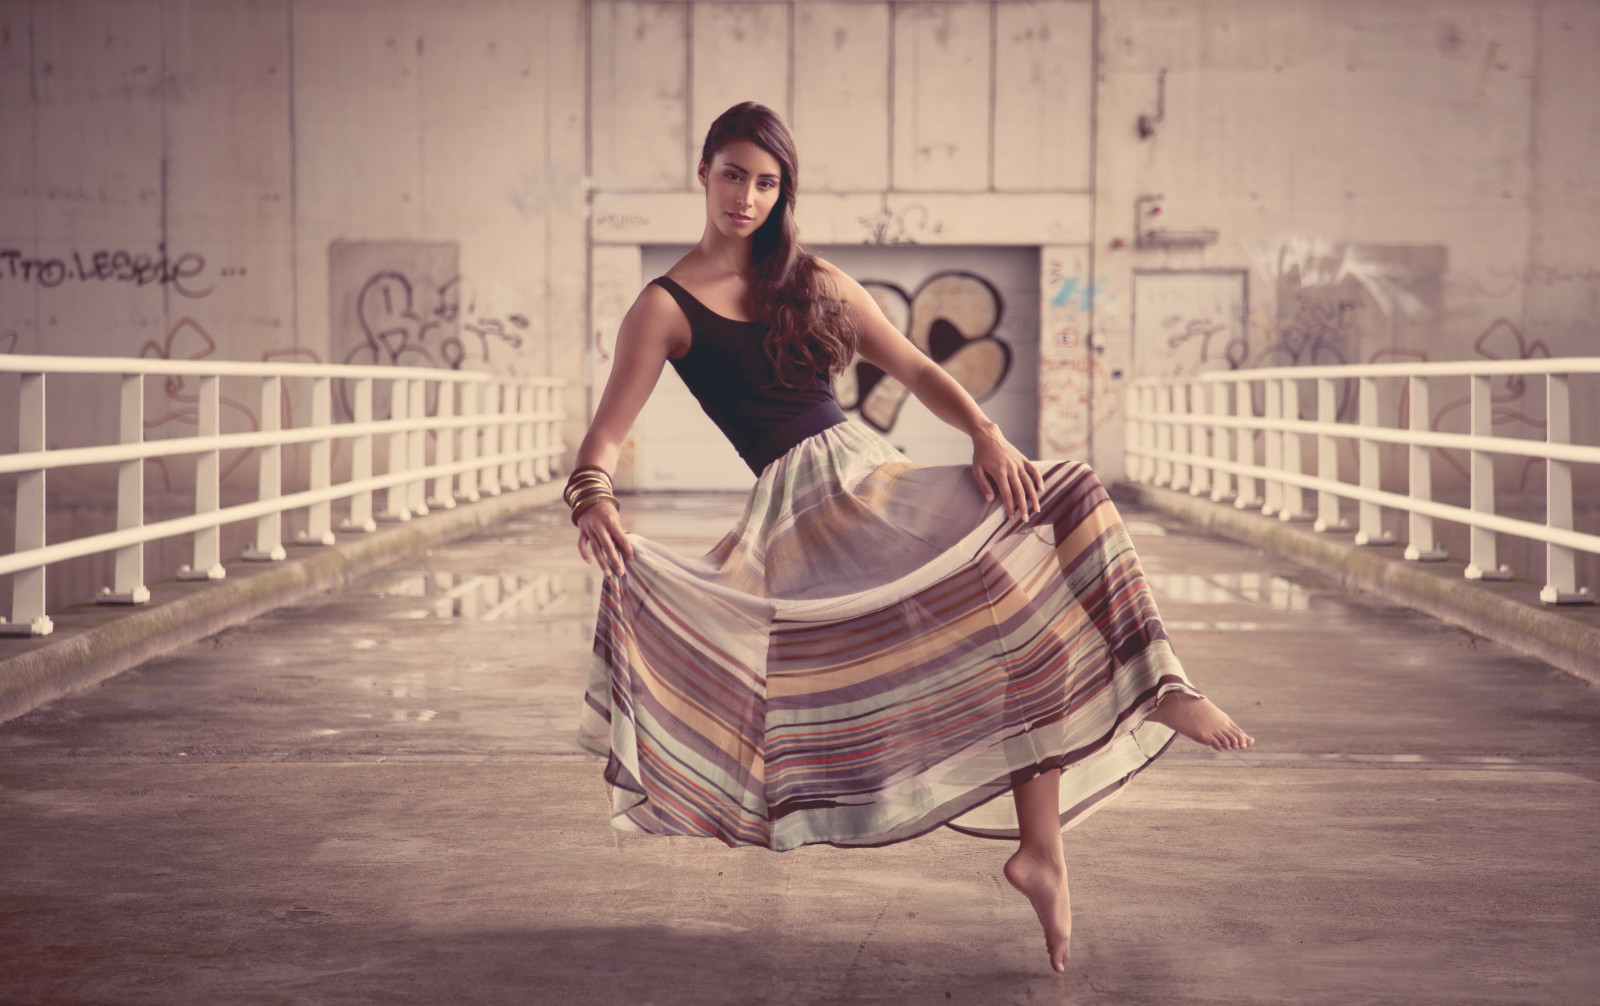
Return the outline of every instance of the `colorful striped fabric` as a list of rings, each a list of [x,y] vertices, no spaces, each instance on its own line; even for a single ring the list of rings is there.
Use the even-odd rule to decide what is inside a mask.
[[[979,494],[967,466],[916,467],[868,429],[849,422],[805,440],[764,470],[736,527],[703,558],[684,558],[638,536],[628,573],[605,581],[579,742],[605,759],[615,828],[656,834],[705,836],[783,851],[807,844],[878,845],[909,839],[943,824],[978,836],[1016,838],[1017,824],[1009,790],[1048,768],[1061,767],[1062,827],[1082,821],[1162,751],[1174,734],[1145,718],[1170,691],[1196,695],[1171,649],[1127,535],[1098,478],[1082,463],[1046,465],[1041,513],[1014,520]]]

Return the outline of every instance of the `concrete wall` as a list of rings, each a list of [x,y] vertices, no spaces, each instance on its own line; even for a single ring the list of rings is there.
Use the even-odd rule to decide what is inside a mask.
[[[1588,2],[1235,0],[1106,0],[1101,6],[1097,140],[1096,239],[1127,244],[1100,257],[1094,326],[1103,348],[1097,364],[1115,373],[1168,374],[1263,365],[1592,355],[1600,351],[1600,174],[1592,169],[1600,144],[1600,7]],[[1540,382],[1498,381],[1495,386],[1497,433],[1543,437]],[[1465,381],[1433,390],[1433,423],[1439,429],[1466,430]],[[1138,248],[1135,236],[1150,229],[1215,232],[1204,246]],[[1121,426],[1110,422],[1097,431],[1102,458],[1119,454]],[[1465,460],[1449,456],[1439,462],[1442,485],[1460,484]],[[1577,424],[1592,444],[1600,440],[1600,410],[1588,409]],[[1511,471],[1501,479],[1514,487],[1542,473]]]
[[[586,316],[584,10],[581,0],[57,0],[3,0],[0,11],[0,352],[217,359],[420,363],[565,376],[580,384]],[[68,446],[115,435],[115,380],[54,382],[49,425],[51,443]],[[52,473],[52,539],[111,527],[107,471]],[[196,418],[194,382],[151,379],[146,388],[148,438],[185,433]],[[147,470],[153,515],[182,506],[190,469],[177,460]],[[223,382],[224,431],[252,430],[259,422],[256,394],[245,383]],[[97,565],[52,571],[52,604],[90,597],[106,576]],[[170,576],[187,542],[149,546],[150,578]],[[230,485],[253,485],[253,460],[243,453],[223,456]],[[15,444],[15,416],[0,406],[0,450]],[[10,493],[5,490],[0,540],[8,548]],[[224,546],[237,555],[247,531],[232,527]],[[0,381],[0,403],[13,401],[14,385]],[[286,453],[286,481],[297,478],[293,451]],[[307,402],[289,395],[290,420]]]
[[[1517,357],[1600,353],[1600,103],[1600,5],[1575,0],[1072,0],[901,3],[554,0],[0,0],[0,351],[414,362],[554,373],[574,381],[572,443],[604,381],[616,323],[641,286],[646,249],[695,241],[704,217],[693,168],[706,124],[732,101],[757,97],[789,115],[802,145],[802,237],[819,246],[1017,249],[1038,261],[1034,372],[1005,378],[1034,384],[1039,455],[1088,458],[1111,479],[1122,474],[1124,385],[1132,375],[1285,363]],[[79,443],[111,430],[110,396],[72,389],[52,417],[53,440]],[[1543,394],[1535,384],[1498,383],[1495,415],[1501,431],[1538,437]],[[150,436],[181,432],[193,418],[192,387],[155,381],[148,390]],[[1462,393],[1434,392],[1435,425],[1463,429]],[[228,429],[251,427],[249,395],[224,388]],[[1540,468],[1502,469],[1507,491],[1538,486]],[[651,445],[636,436],[620,480],[629,485]],[[1440,454],[1439,484],[1459,486],[1462,459]],[[1578,416],[1579,436],[1600,443],[1600,408]],[[155,470],[151,484],[183,491],[184,471]],[[11,441],[13,419],[0,407],[0,450]],[[1583,385],[1574,399],[1600,401],[1600,386]]]
[[[643,248],[693,243],[703,231],[703,197],[693,173],[705,131],[716,115],[738,100],[757,99],[782,112],[794,126],[801,153],[801,238],[816,246],[935,246],[972,251],[942,258],[945,269],[966,270],[996,285],[1013,283],[1009,276],[984,276],[987,245],[1011,249],[1041,263],[1026,315],[1048,320],[1017,337],[1030,342],[1012,356],[1028,364],[1005,373],[1006,386],[1023,385],[1037,402],[1073,402],[1044,410],[1017,437],[1047,456],[1081,456],[1088,446],[1087,412],[1078,406],[1070,380],[1089,366],[1078,303],[1059,304],[1060,284],[1046,291],[1046,270],[1085,269],[1092,256],[1092,109],[1095,5],[1066,0],[1030,3],[740,2],[593,2],[589,4],[593,278],[590,318],[596,358],[594,390],[602,386],[615,327],[643,281]],[[651,438],[671,456],[696,419],[680,430],[669,421],[636,425],[617,477],[623,486],[651,484],[656,472],[685,489],[698,483],[693,469],[666,475]],[[941,460],[961,437],[939,430],[945,441],[914,450],[912,455]]]

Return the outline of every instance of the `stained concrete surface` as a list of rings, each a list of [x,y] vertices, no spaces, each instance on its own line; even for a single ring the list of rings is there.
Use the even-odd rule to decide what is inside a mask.
[[[1074,957],[1065,976],[1048,973],[1036,922],[999,874],[1007,846],[944,832],[881,850],[731,851],[712,841],[627,836],[608,829],[599,765],[573,744],[598,581],[576,557],[564,513],[546,508],[369,577],[352,589],[272,612],[0,727],[0,1003],[1583,1003],[1600,974],[1600,694],[1582,681],[1410,611],[1346,593],[1294,567],[1133,507],[1124,509],[1190,675],[1258,738],[1252,751],[1222,756],[1181,741],[1112,806],[1066,835],[1075,907]],[[708,547],[739,509],[734,496],[658,496],[627,501],[634,529],[690,552]]]

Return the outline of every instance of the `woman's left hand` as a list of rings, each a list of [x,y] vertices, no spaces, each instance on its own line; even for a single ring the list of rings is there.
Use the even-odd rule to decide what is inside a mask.
[[[991,424],[973,436],[974,449],[972,473],[987,501],[993,501],[997,494],[1005,507],[1008,517],[1015,517],[1020,511],[1024,516],[1037,512],[1043,483],[1036,466],[1009,443],[996,425]]]

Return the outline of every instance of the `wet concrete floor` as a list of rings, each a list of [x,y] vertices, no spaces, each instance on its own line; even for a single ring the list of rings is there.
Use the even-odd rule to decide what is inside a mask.
[[[729,850],[712,841],[628,836],[609,829],[599,764],[573,744],[598,580],[576,557],[564,510],[544,509],[370,577],[354,589],[279,610],[0,726],[0,1004],[433,1003],[1593,1003],[1600,952],[1600,694],[1579,680],[1428,618],[1339,590],[1287,564],[1130,507],[1125,511],[1169,627],[1193,679],[1258,738],[1251,752],[1222,756],[1181,741],[1114,805],[1066,835],[1075,911],[1073,958],[1064,977],[1048,972],[1036,922],[999,873],[1009,847],[944,831],[883,850]],[[627,502],[633,529],[686,551],[703,551],[733,520],[740,498],[665,494]]]

